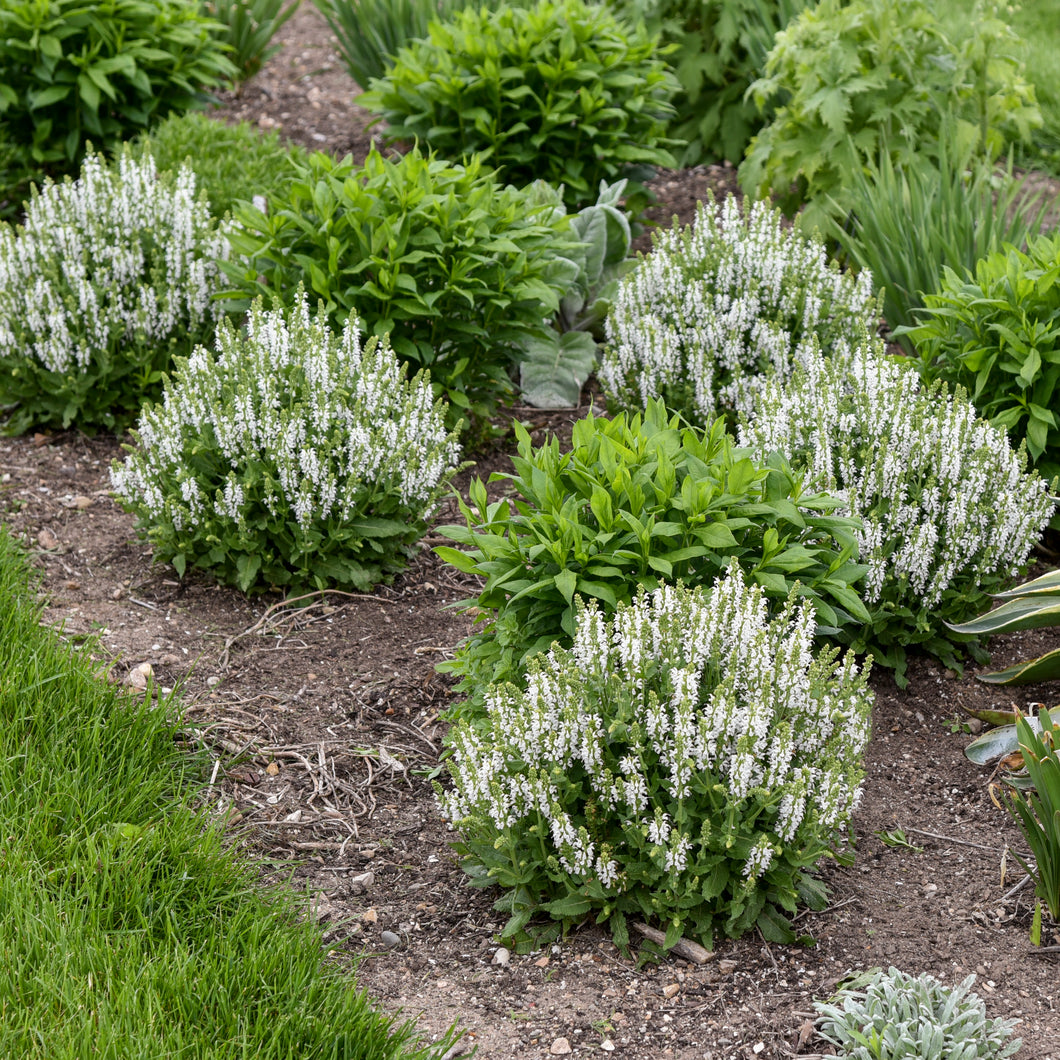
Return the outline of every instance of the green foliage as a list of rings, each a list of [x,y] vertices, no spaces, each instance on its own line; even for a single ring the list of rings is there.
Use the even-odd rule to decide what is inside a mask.
[[[997,251],[962,273],[945,268],[940,291],[925,298],[927,319],[908,333],[919,352],[922,372],[929,379],[940,378],[965,387],[983,416],[1025,442],[1034,463],[1045,476],[1060,475],[1060,423],[1056,411],[1060,378],[1060,233],[1033,238],[1025,252],[1011,246]]]
[[[872,698],[850,655],[838,666],[833,651],[813,656],[814,607],[789,597],[771,622],[763,589],[747,585],[735,558],[710,591],[667,585],[618,605],[608,620],[594,602],[578,613],[571,651],[558,647],[531,662],[524,688],[507,685],[489,689],[487,728],[461,723],[451,735],[453,792],[438,795],[442,811],[462,834],[461,849],[474,886],[502,886],[507,892],[495,905],[512,916],[501,934],[525,950],[588,915],[608,924],[619,947],[629,945],[628,918],[656,920],[666,932],[665,949],[687,934],[712,947],[715,932],[736,937],[756,928],[770,942],[794,941],[789,918],[800,903],[820,908],[826,893],[806,872],[837,845],[859,796],[863,752],[869,737]],[[538,912],[558,922],[549,932],[526,928]]]
[[[372,150],[362,168],[317,152],[299,166],[285,198],[272,203],[267,214],[246,205],[237,210],[238,225],[229,238],[240,259],[228,269],[245,294],[285,298],[302,283],[313,298],[323,300],[331,324],[337,329],[355,312],[370,335],[389,335],[393,350],[414,368],[429,368],[434,385],[452,405],[453,418],[463,415],[479,427],[514,390],[509,372],[527,335],[558,310],[563,274],[558,263],[572,242],[544,212],[539,216],[520,189],[500,187],[487,167],[477,156],[461,166],[413,150],[393,162]]]
[[[207,569],[244,591],[281,587],[295,591],[333,587],[366,591],[401,569],[447,486],[459,451],[454,436],[446,434],[444,409],[433,400],[429,381],[419,375],[411,382],[384,340],[371,339],[363,350],[355,319],[349,322],[340,340],[321,321],[311,322],[304,292],[290,311],[265,312],[258,301],[251,308],[243,336],[224,321],[217,335],[217,355],[201,347],[188,359],[180,359],[160,405],[145,408],[135,432],[141,445],[111,471],[121,504],[138,516],[138,528],[154,547],[157,559],[172,563],[181,577],[188,566]]]
[[[1000,249],[1003,244],[1021,245],[1038,229],[1046,206],[1035,212],[1035,203],[1027,198],[1009,163],[1002,171],[976,154],[970,143],[962,149],[944,125],[938,144],[938,156],[903,168],[896,166],[886,142],[882,145],[879,158],[856,170],[846,188],[850,214],[842,223],[832,218],[826,226],[827,235],[836,240],[850,261],[869,273],[882,288],[882,309],[885,320],[910,355],[915,351],[906,329],[917,323],[926,295],[937,290],[940,268],[973,269],[979,260]]]
[[[543,327],[529,336],[520,356],[520,385],[525,403],[540,408],[570,408],[579,405],[581,390],[596,364],[597,342],[603,337],[603,323],[617,291],[619,278],[634,266],[628,258],[631,240],[630,225],[619,204],[627,181],[622,180],[609,187],[602,183],[596,204],[584,207],[570,219],[570,235],[579,241],[567,254],[568,270],[566,289],[551,327]],[[549,206],[556,215],[565,214],[560,191],[541,180],[530,187],[535,201]]]
[[[191,170],[159,175],[149,154],[136,161],[127,152],[111,167],[98,155],[87,156],[79,180],[48,184],[28,202],[25,225],[15,229],[0,223],[0,411],[7,412],[5,430],[19,434],[32,426],[119,430],[134,419],[144,399],[159,393],[162,375],[174,353],[190,352],[196,342],[208,341],[214,331],[214,297],[219,287],[218,261],[227,253],[227,243],[196,193]]]
[[[86,152],[86,141],[108,150],[171,113],[202,105],[205,92],[236,73],[217,37],[218,24],[200,15],[195,4],[180,0],[7,0],[0,7],[0,139],[7,141],[15,156],[0,173],[0,192],[17,197],[27,178],[75,172]]]
[[[837,1056],[854,1060],[1001,1060],[1016,1053],[1022,1044],[1020,1039],[1008,1041],[1018,1021],[986,1018],[985,1004],[970,990],[976,976],[970,975],[958,986],[950,989],[930,975],[909,976],[892,967],[886,973],[877,968],[861,974],[842,987],[828,1003],[814,1002],[814,1008],[818,1014],[818,1034],[839,1049]]]
[[[229,57],[236,69],[235,80],[241,84],[256,75],[266,61],[280,49],[281,45],[270,43],[277,32],[294,14],[302,0],[292,0],[284,7],[285,0],[199,0],[200,10],[204,16],[213,19],[224,28],[219,37],[230,48]]]
[[[752,86],[757,103],[778,107],[772,121],[753,139],[739,174],[742,188],[755,197],[774,194],[788,213],[807,200],[811,203],[805,222],[811,229],[835,209],[824,197],[833,196],[843,215],[848,211],[845,190],[863,164],[876,160],[885,144],[898,168],[910,167],[922,156],[933,157],[944,115],[952,112],[960,118],[961,142],[976,141],[986,156],[995,157],[1009,139],[1026,139],[1041,121],[1032,86],[1024,79],[1017,36],[998,17],[977,16],[963,45],[949,40],[925,0],[822,0],[779,33],[763,77]]]
[[[661,401],[651,401],[643,416],[621,414],[612,421],[590,415],[575,424],[570,451],[562,454],[556,438],[537,448],[518,424],[519,455],[513,459],[515,473],[490,476],[513,487],[516,498],[489,502],[481,480],[471,484],[469,505],[460,502],[466,526],[443,526],[440,532],[467,549],[439,548],[435,550],[455,567],[486,579],[481,592],[464,606],[475,606],[482,631],[470,637],[448,669],[463,676],[463,690],[479,696],[488,682],[517,679],[525,660],[574,634],[577,595],[599,601],[609,614],[638,590],[681,579],[689,585],[708,585],[722,574],[733,557],[772,601],[784,601],[798,580],[798,593],[813,603],[823,632],[868,620],[868,614],[850,586],[865,569],[851,561],[854,524],[834,513],[840,502],[824,494],[804,494],[800,481],[781,458],[756,463],[733,445],[720,420],[708,431],[680,427]]]
[[[150,153],[161,173],[186,166],[194,172],[198,190],[205,195],[212,215],[220,220],[239,201],[250,202],[261,196],[268,203],[283,199],[294,177],[293,164],[304,164],[307,152],[297,144],[285,145],[276,132],[265,133],[245,121],[233,126],[196,112],[171,116],[143,135],[130,142],[129,149],[134,159]]]
[[[677,86],[652,37],[640,26],[633,28],[616,18],[606,7],[577,0],[540,0],[531,7],[466,8],[447,22],[432,22],[427,40],[414,41],[399,51],[394,65],[358,102],[384,116],[389,140],[418,140],[452,159],[482,152],[506,180],[523,187],[538,178],[564,188],[565,201],[574,208],[592,202],[600,183],[644,175],[644,166],[677,164],[666,148],[665,125],[672,111],[669,100]],[[628,196],[634,213],[647,202],[642,187],[631,182]]]
[[[335,36],[340,55],[354,81],[365,90],[373,79],[384,77],[401,47],[418,38],[426,37],[429,23],[437,19],[445,20],[467,5],[467,0],[312,0],[329,24]]]

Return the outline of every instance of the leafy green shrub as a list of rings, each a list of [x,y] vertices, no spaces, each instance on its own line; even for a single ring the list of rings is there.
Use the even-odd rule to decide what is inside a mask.
[[[847,188],[850,214],[842,224],[833,219],[825,230],[841,246],[849,261],[869,272],[882,287],[882,309],[885,320],[910,355],[915,351],[905,328],[916,325],[926,294],[937,290],[940,268],[972,269],[979,260],[1007,244],[1020,245],[1039,227],[1044,207],[1035,212],[1035,203],[1024,196],[1021,181],[1013,175],[1011,164],[1001,173],[988,161],[976,156],[970,144],[963,148],[944,132],[940,140],[938,157],[902,169],[895,166],[885,143],[877,160],[856,171]]]
[[[1033,238],[1025,252],[1011,246],[996,251],[977,263],[973,272],[944,269],[941,290],[925,297],[927,320],[908,332],[919,353],[922,371],[927,378],[940,378],[965,387],[983,416],[1025,442],[1033,461],[1045,476],[1060,474],[1060,421],[1055,410],[1060,382],[1060,233]]]
[[[284,8],[284,0],[198,0],[201,14],[218,22],[224,28],[218,37],[230,47],[229,57],[235,67],[235,80],[241,84],[256,75],[266,61],[280,49],[281,45],[271,43],[276,33],[297,11],[302,0],[293,0]]]
[[[827,495],[807,495],[782,459],[756,463],[734,447],[720,420],[707,432],[681,426],[660,401],[650,401],[645,414],[608,420],[590,415],[575,424],[570,452],[561,453],[557,439],[535,449],[524,429],[516,425],[519,448],[514,475],[495,473],[490,480],[510,483],[518,496],[488,504],[484,484],[475,480],[470,489],[471,506],[460,503],[466,526],[443,526],[440,531],[468,551],[441,546],[436,551],[456,567],[486,579],[481,593],[466,603],[478,609],[482,631],[468,639],[447,669],[463,675],[463,689],[478,697],[488,682],[516,679],[525,660],[574,634],[577,595],[597,600],[610,613],[638,590],[681,579],[690,585],[711,584],[734,558],[771,600],[784,601],[798,579],[799,593],[813,603],[823,632],[870,617],[850,585],[865,569],[849,561],[853,539],[851,521],[832,514],[839,502]]]
[[[195,190],[195,176],[187,169],[159,176],[149,154],[136,161],[127,152],[111,167],[95,154],[86,158],[78,180],[47,185],[29,201],[24,226],[0,225],[0,407],[7,406],[6,430],[17,434],[33,426],[121,429],[135,418],[143,399],[157,393],[172,356],[212,337],[215,324],[214,296],[220,286],[218,262],[227,254],[227,243]]]
[[[566,202],[574,208],[592,201],[600,182],[640,176],[645,165],[676,165],[663,136],[676,83],[665,62],[657,56],[657,42],[640,26],[635,29],[618,20],[607,7],[578,0],[540,0],[531,7],[467,8],[448,21],[431,23],[428,38],[401,48],[393,66],[358,102],[384,116],[389,140],[420,140],[451,159],[482,152],[506,180],[521,186],[540,178],[563,188]],[[632,183],[633,199],[644,197]]]
[[[814,335],[827,347],[840,341],[852,341],[867,327],[875,327],[877,309],[868,271],[856,278],[828,261],[823,243],[783,227],[780,214],[760,201],[744,212],[731,196],[721,204],[699,204],[694,226],[656,233],[653,250],[620,285],[607,324],[608,343],[598,377],[612,402],[638,409],[651,397],[662,396],[669,407],[701,425],[732,409],[748,409],[770,372],[786,377],[805,354]]]
[[[430,21],[438,19],[445,20],[467,5],[468,0],[313,0],[314,4],[326,19],[335,37],[340,55],[353,80],[363,89],[367,88],[372,79],[384,77],[401,47],[418,38],[426,37]]]
[[[443,408],[434,402],[428,380],[420,375],[410,381],[385,341],[371,339],[363,349],[356,320],[350,319],[340,339],[319,320],[311,322],[304,292],[291,310],[266,312],[259,301],[252,306],[243,337],[224,320],[217,336],[217,355],[202,347],[178,362],[173,378],[167,382],[163,403],[145,409],[136,431],[140,446],[111,471],[121,504],[138,516],[138,527],[154,547],[157,559],[173,563],[181,577],[188,566],[207,569],[241,589],[350,587],[365,591],[402,568],[411,546],[422,536],[439,497],[446,492],[458,451],[454,436],[446,434]]]
[[[180,0],[7,0],[0,7],[0,139],[6,140],[16,155],[0,175],[0,190],[11,189],[38,175],[75,172],[86,152],[87,139],[99,149],[110,149],[169,114],[201,105],[205,92],[236,72],[216,35],[218,25],[200,15],[195,4]]]
[[[1023,76],[1016,35],[1000,18],[978,18],[970,29],[968,42],[963,46],[948,40],[925,0],[821,0],[781,32],[766,64],[765,76],[752,87],[759,105],[779,105],[771,122],[753,138],[739,175],[742,188],[755,197],[774,194],[789,213],[806,200],[812,200],[805,222],[810,230],[831,212],[825,196],[832,195],[846,213],[845,189],[864,162],[875,160],[885,143],[899,169],[933,153],[945,113],[957,114],[966,131],[988,155],[995,156],[1009,138],[1026,138],[1041,119],[1032,87]]]
[[[195,174],[197,188],[205,195],[212,215],[218,219],[232,209],[237,201],[251,202],[262,197],[268,204],[285,197],[295,175],[294,164],[304,164],[307,152],[296,144],[285,145],[276,132],[266,133],[245,122],[233,126],[195,112],[170,117],[130,143],[129,149],[135,159],[150,153],[160,173],[188,166]]]
[[[976,652],[977,637],[948,630],[946,622],[958,623],[981,611],[991,594],[1019,572],[1050,517],[1053,507],[1045,482],[1035,473],[1026,473],[1026,452],[1013,453],[1004,431],[980,420],[962,392],[951,396],[942,383],[923,389],[916,372],[886,357],[882,341],[865,336],[858,346],[829,360],[810,357],[787,384],[771,380],[739,436],[760,457],[779,450],[815,489],[826,490],[843,499],[850,514],[864,521],[858,536],[861,560],[869,566],[860,591],[873,616],[850,642],[857,651],[871,650],[882,664],[896,668],[896,681],[904,684],[905,648],[916,644],[958,670],[956,646],[964,643]]]
[[[1002,1060],[1018,1051],[1022,1040],[1008,1041],[1018,1021],[987,1018],[984,1004],[970,989],[976,978],[972,974],[955,988],[949,988],[930,975],[909,976],[892,967],[886,973],[877,968],[854,978],[827,1003],[813,1002],[818,1016],[818,1034],[839,1049],[837,1056],[856,1060]]]
[[[821,907],[825,891],[806,871],[833,849],[859,798],[863,754],[870,732],[871,694],[849,655],[839,667],[832,651],[813,656],[814,608],[790,598],[771,622],[763,589],[747,585],[736,559],[710,591],[667,585],[619,606],[609,619],[593,604],[578,615],[571,651],[558,647],[531,663],[524,690],[507,684],[488,692],[489,728],[457,725],[448,764],[455,790],[438,796],[442,811],[462,834],[466,868],[478,886],[500,885],[509,891],[496,905],[513,913],[501,935],[528,944],[522,929],[538,911],[566,925],[593,913],[610,927],[619,946],[628,945],[627,917],[655,919],[665,926],[668,946],[687,933],[711,946],[715,930],[733,937],[757,928],[771,941],[793,940],[788,917],[800,901]]]
[[[501,188],[480,158],[459,166],[414,150],[392,162],[372,150],[363,167],[316,152],[297,171],[285,197],[270,205],[268,214],[247,206],[237,209],[238,225],[229,238],[241,260],[230,265],[230,273],[245,293],[283,297],[303,283],[312,297],[323,300],[332,326],[339,329],[354,312],[372,336],[389,335],[393,350],[411,366],[430,368],[433,383],[452,404],[455,415],[468,414],[480,425],[513,390],[509,372],[527,335],[558,310],[563,278],[558,263],[573,241],[530,207],[525,193],[513,187]]]

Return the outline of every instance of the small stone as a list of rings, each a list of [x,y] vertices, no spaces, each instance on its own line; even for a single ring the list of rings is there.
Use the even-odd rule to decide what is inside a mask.
[[[274,776],[278,775],[280,771],[280,767],[278,763],[274,761],[270,761],[266,767],[265,772],[270,776]]]
[[[352,877],[349,882],[352,894],[357,895],[365,893],[374,883],[374,873],[370,871]]]
[[[380,937],[383,944],[387,949],[395,949],[401,946],[402,941],[400,936],[391,931],[382,931]]]
[[[79,510],[84,510],[92,506],[94,502],[92,498],[84,495],[78,495],[73,498],[73,507]]]
[[[722,960],[718,962],[718,970],[720,974],[725,975],[731,974],[737,966],[737,962],[733,960]]]
[[[491,963],[496,966],[505,967],[509,964],[511,955],[509,950],[504,947],[499,947],[494,954]]]
[[[976,735],[982,731],[983,723],[979,718],[972,718],[966,722],[969,731],[971,734]]]
[[[609,1039],[605,1039],[601,1042],[600,1047],[603,1051],[610,1052],[615,1051],[615,1046],[613,1042]]]
[[[76,580],[71,579],[64,582],[63,587],[68,590],[76,590],[80,589],[80,583]]]
[[[180,662],[180,657],[177,655],[172,653],[164,654],[159,661],[161,666],[173,666]]]
[[[539,958],[533,962],[536,967],[540,968],[544,968],[548,966],[550,961],[549,957],[545,956]]]
[[[39,545],[43,550],[50,551],[59,548],[59,541],[54,532],[47,528],[43,528],[38,534],[37,539]]]
[[[110,598],[115,601],[121,599],[123,592],[122,588],[119,587],[114,589],[111,593]]]
[[[370,908],[363,914],[362,918],[365,923],[374,924],[378,922],[378,916],[377,912],[374,908]]]
[[[212,688],[217,686],[220,682],[220,677],[216,675],[212,675],[206,679],[206,685]]]
[[[566,1055],[572,1052],[571,1046],[567,1037],[558,1037],[552,1044],[549,1052],[553,1055]]]
[[[146,690],[148,681],[153,675],[153,669],[150,663],[144,662],[130,670],[125,679],[125,683],[136,690]]]
[[[667,999],[671,999],[677,995],[680,991],[680,985],[676,983],[672,983],[663,988],[663,994]]]

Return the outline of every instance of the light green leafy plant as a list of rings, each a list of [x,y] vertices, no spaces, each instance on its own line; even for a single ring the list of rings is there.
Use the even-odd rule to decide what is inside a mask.
[[[1055,411],[1060,389],[1060,232],[1031,239],[1026,251],[1008,245],[977,262],[973,269],[944,269],[940,290],[925,297],[924,322],[907,333],[918,350],[922,374],[929,379],[939,378],[965,387],[982,416],[1008,431],[1016,440],[1025,440],[1032,459],[1041,472],[1050,478],[1060,473],[1060,422]]]
[[[111,473],[121,503],[138,516],[138,528],[154,548],[157,559],[172,563],[181,577],[187,568],[203,568],[246,591],[280,587],[294,591],[329,587],[367,590],[404,567],[412,545],[423,535],[439,498],[445,493],[459,452],[454,436],[446,432],[444,408],[434,401],[428,378],[409,379],[384,340],[371,339],[363,348],[356,320],[351,318],[339,339],[321,319],[310,320],[307,298],[300,292],[291,310],[266,312],[259,301],[252,305],[244,336],[224,321],[218,333],[216,354],[202,347],[178,363],[161,404],[145,408],[135,432],[139,445]]]
[[[642,408],[649,398],[659,396],[691,422],[704,425],[723,413],[749,409],[771,373],[787,378],[817,338],[825,349],[840,341],[853,342],[868,327],[875,327],[878,312],[868,271],[856,277],[828,260],[823,241],[802,235],[783,225],[780,214],[762,201],[745,210],[730,196],[721,203],[700,203],[693,226],[656,233],[653,249],[621,283],[606,323],[608,341],[598,376],[611,402],[620,407]]]
[[[539,0],[530,6],[470,7],[429,27],[428,37],[400,49],[394,64],[358,101],[385,119],[388,140],[417,140],[453,160],[482,152],[505,180],[522,187],[539,178],[564,189],[565,201],[573,208],[592,202],[600,183],[631,177],[626,207],[636,214],[647,201],[639,181],[646,166],[677,164],[667,149],[665,127],[676,82],[648,32],[618,19],[606,6],[577,0]]]
[[[564,927],[590,915],[608,924],[618,945],[627,947],[629,917],[656,920],[665,929],[667,948],[687,934],[711,946],[714,933],[737,936],[757,927],[769,941],[792,941],[789,917],[800,903],[819,907],[825,891],[807,872],[836,846],[859,798],[872,698],[850,655],[838,666],[833,651],[813,655],[814,608],[790,598],[772,620],[763,589],[746,584],[736,559],[710,591],[667,585],[618,606],[610,619],[593,603],[578,613],[571,650],[555,648],[531,663],[524,687],[494,686],[489,692],[486,730],[464,723],[452,735],[451,792],[436,788],[443,813],[460,832],[465,867],[476,886],[502,886],[507,892],[496,905],[512,914],[501,935],[526,948],[535,943],[525,930],[532,916],[544,913]]]
[[[950,395],[942,383],[924,389],[915,371],[887,357],[882,342],[866,335],[854,349],[808,359],[787,384],[772,380],[740,430],[740,441],[762,457],[774,451],[784,453],[813,489],[826,490],[843,499],[847,511],[864,522],[857,534],[861,560],[869,566],[860,590],[872,617],[849,642],[859,651],[871,650],[879,662],[896,669],[896,681],[904,685],[905,648],[916,645],[957,669],[960,645],[983,657],[976,634],[955,632],[946,622],[961,622],[980,611],[989,597],[1020,572],[1054,509],[1046,484],[1037,473],[1026,471],[1026,451],[1013,452],[1005,432],[981,420],[962,392]]]
[[[757,198],[773,193],[787,212],[810,200],[803,221],[809,231],[837,209],[825,197],[831,195],[842,217],[847,211],[846,187],[863,164],[876,160],[885,143],[897,168],[906,168],[925,155],[931,157],[944,115],[953,112],[988,157],[995,157],[1010,139],[1026,139],[1041,120],[1033,89],[1023,75],[1018,38],[1003,20],[979,12],[963,45],[948,39],[926,0],[821,0],[782,30],[766,63],[765,75],[751,87],[759,104],[777,106],[772,121],[753,138],[739,173],[742,189]]]
[[[136,418],[143,400],[158,393],[171,357],[211,338],[216,323],[214,296],[221,286],[218,263],[227,253],[227,243],[195,189],[195,177],[189,169],[159,175],[150,154],[136,160],[127,152],[111,167],[98,155],[87,156],[78,180],[47,185],[28,202],[25,224],[16,229],[0,224],[0,412],[6,413],[4,430],[18,434],[33,426],[120,429]]]
[[[200,9],[204,16],[211,18],[223,27],[218,36],[230,48],[229,57],[235,68],[235,81],[241,85],[258,73],[265,62],[280,49],[281,45],[271,43],[276,33],[295,14],[302,0],[290,0],[284,8],[285,0],[199,0]]]
[[[838,1056],[852,1060],[1002,1060],[1015,1054],[1022,1044],[1020,1039],[1009,1040],[1018,1021],[987,1018],[984,1003],[971,990],[976,976],[968,976],[960,985],[951,989],[930,975],[910,976],[893,967],[885,972],[878,968],[852,978],[828,1003],[814,1002],[819,1035],[839,1049]]]

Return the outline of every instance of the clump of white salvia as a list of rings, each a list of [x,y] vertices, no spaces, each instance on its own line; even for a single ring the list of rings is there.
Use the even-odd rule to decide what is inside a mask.
[[[1020,1039],[1010,1039],[1018,1020],[988,1019],[983,1001],[971,989],[976,977],[971,975],[953,989],[926,973],[915,978],[892,967],[885,972],[878,968],[858,976],[826,1003],[814,1001],[819,1035],[839,1049],[839,1056],[853,1060],[1000,1060],[1017,1053],[1022,1043]]]
[[[378,507],[396,508],[394,519],[404,511],[412,525],[428,518],[460,453],[455,434],[446,430],[444,405],[434,400],[429,379],[421,375],[410,381],[385,338],[362,345],[357,319],[351,318],[340,338],[310,312],[304,291],[299,293],[292,309],[266,311],[259,300],[252,306],[243,333],[223,321],[216,336],[217,353],[199,346],[190,358],[177,360],[174,375],[166,384],[162,403],[145,409],[137,427],[139,447],[111,471],[112,483],[123,501],[148,522],[168,523],[194,554],[192,543],[211,524],[252,533],[293,524],[302,529],[338,524]]]
[[[1054,511],[1045,481],[1027,469],[1026,453],[1013,451],[1005,432],[982,420],[963,393],[950,394],[942,384],[924,390],[916,372],[888,357],[881,341],[864,333],[858,343],[826,359],[817,351],[788,382],[770,381],[740,431],[740,441],[760,454],[778,450],[808,472],[807,488],[823,489],[845,500],[849,513],[864,521],[858,536],[862,562],[868,565],[862,595],[868,606],[885,603],[894,613],[896,637],[904,622],[910,643],[917,639],[916,623],[903,608],[938,628],[943,620],[962,621],[978,592],[1017,575]]]
[[[127,152],[112,165],[96,154],[87,156],[77,180],[48,184],[28,202],[24,222],[17,230],[0,224],[0,357],[34,358],[43,368],[58,374],[78,373],[103,356],[120,357],[126,345],[155,346],[212,324],[216,314],[213,297],[220,287],[219,262],[228,255],[228,243],[212,221],[205,203],[196,197],[194,175],[189,167],[160,178],[150,155],[134,160]]]
[[[613,894],[646,884],[656,905],[662,893],[692,895],[700,889],[703,865],[726,861],[731,882],[725,893],[749,892],[787,850],[814,851],[814,860],[830,846],[858,803],[862,777],[861,756],[869,737],[871,694],[849,655],[837,666],[833,653],[814,656],[815,621],[809,604],[791,601],[771,620],[761,588],[747,585],[736,562],[710,590],[665,585],[604,617],[592,601],[579,615],[570,651],[557,648],[531,663],[524,690],[508,684],[489,689],[487,727],[463,722],[451,734],[451,790],[438,793],[442,814],[467,835],[496,832],[519,846],[517,858],[552,858],[575,885],[595,879]],[[626,865],[642,860],[649,847],[655,880],[641,865],[635,883],[627,878]],[[726,900],[716,891],[709,897],[724,909]]]
[[[644,408],[649,398],[660,396],[692,422],[708,423],[727,410],[746,410],[769,373],[786,377],[808,352],[813,336],[826,348],[875,324],[878,313],[869,271],[853,276],[828,260],[824,244],[783,226],[781,215],[760,201],[745,212],[731,195],[721,203],[700,203],[693,225],[682,230],[677,226],[656,236],[654,248],[622,282],[606,322],[607,344],[598,376],[609,396],[626,407]]]

